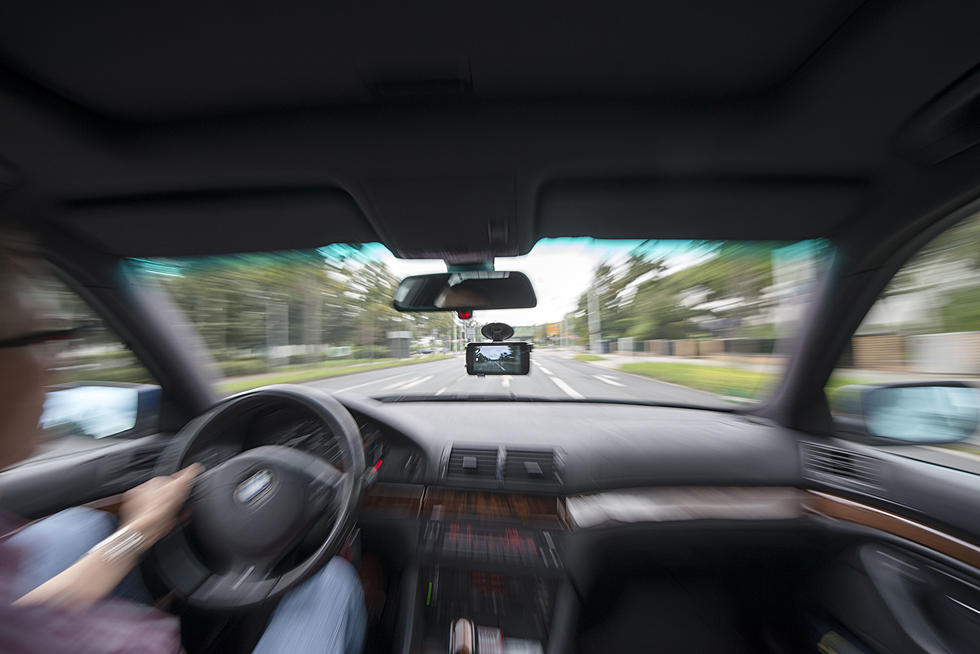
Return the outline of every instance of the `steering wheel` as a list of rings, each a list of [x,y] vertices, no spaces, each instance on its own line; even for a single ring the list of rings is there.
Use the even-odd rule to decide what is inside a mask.
[[[359,428],[350,413],[337,400],[313,388],[283,384],[256,389],[230,397],[186,425],[177,436],[174,449],[165,455],[156,472],[167,475],[195,462],[209,444],[219,439],[226,443],[229,431],[242,428],[249,415],[269,406],[303,408],[324,424],[338,442],[346,468],[342,471],[316,455],[283,446],[264,446],[248,449],[199,475],[188,500],[190,522],[157,543],[150,554],[164,582],[182,599],[199,608],[227,610],[254,606],[277,598],[312,575],[340,549],[352,524],[360,496],[365,459]],[[309,533],[327,534],[308,557],[285,570],[282,559]]]

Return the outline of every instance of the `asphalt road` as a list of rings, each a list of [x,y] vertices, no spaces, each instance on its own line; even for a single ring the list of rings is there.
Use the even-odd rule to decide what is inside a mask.
[[[531,370],[528,375],[472,376],[466,374],[463,356],[427,363],[358,373],[307,383],[332,393],[362,394],[373,397],[411,395],[415,396],[476,395],[586,399],[640,400],[649,402],[678,403],[706,406],[731,406],[715,395],[577,361],[567,352],[539,350],[531,352]],[[935,464],[980,474],[980,457],[947,448],[904,446],[900,448],[890,448],[893,452]]]
[[[479,377],[466,375],[463,357],[358,373],[309,382],[307,384],[334,393],[361,394],[372,397],[409,395],[434,396],[459,395],[490,395],[568,399],[607,399],[689,404],[703,406],[726,406],[725,402],[714,395],[574,360],[569,352],[538,350],[531,353],[531,373],[525,376],[509,375]],[[940,465],[980,474],[980,456],[941,447],[902,446],[890,449],[897,454],[908,456]],[[87,438],[66,438],[42,444],[39,448],[37,460],[110,445],[113,439],[97,441]]]
[[[600,367],[574,360],[569,353],[538,350],[531,353],[531,372],[527,375],[471,376],[466,374],[463,356],[432,362],[353,374],[308,383],[329,392],[359,393],[372,397],[406,395],[494,395],[572,399],[595,398],[640,400],[656,402],[718,405],[724,403],[714,395]]]

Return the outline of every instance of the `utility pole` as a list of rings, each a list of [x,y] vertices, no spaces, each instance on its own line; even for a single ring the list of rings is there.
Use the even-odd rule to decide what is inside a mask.
[[[593,284],[589,289],[587,299],[587,306],[589,333],[589,339],[590,351],[594,353],[599,353],[601,337],[601,324],[599,312],[598,298]]]

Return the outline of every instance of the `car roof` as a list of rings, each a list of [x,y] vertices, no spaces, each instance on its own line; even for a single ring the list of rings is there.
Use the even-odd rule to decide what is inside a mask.
[[[221,3],[18,2],[5,2],[0,21],[0,212],[34,229],[62,231],[121,256],[167,256],[309,247],[338,242],[384,242],[397,256],[471,262],[525,253],[542,237],[797,239],[842,237],[857,224],[898,233],[903,225],[960,191],[935,185],[935,171],[970,150],[980,44],[974,35],[980,9],[975,3],[822,1],[734,3],[714,0],[576,5],[568,2],[416,5],[388,1],[339,5],[311,2],[236,5],[234,12]],[[970,166],[948,173],[968,185]]]

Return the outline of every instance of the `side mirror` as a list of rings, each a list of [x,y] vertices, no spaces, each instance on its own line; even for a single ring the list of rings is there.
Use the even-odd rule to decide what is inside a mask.
[[[530,281],[524,273],[503,271],[469,271],[467,272],[441,273],[407,277],[399,285],[395,292],[393,300],[394,308],[400,311],[447,311],[530,308],[535,307],[538,302]]]
[[[841,387],[833,394],[832,403],[845,437],[850,436],[860,439],[893,444],[935,444],[959,442],[976,436],[980,427],[980,389],[961,382],[928,382],[881,386],[858,385]]]
[[[56,387],[47,392],[40,422],[44,435],[47,439],[70,436],[98,439],[109,437],[124,438],[134,438],[155,433],[158,428],[161,390],[158,386],[148,385],[82,382],[77,384]]]

